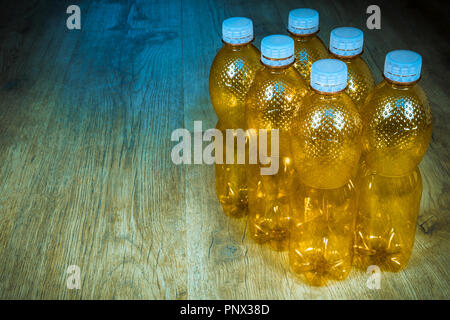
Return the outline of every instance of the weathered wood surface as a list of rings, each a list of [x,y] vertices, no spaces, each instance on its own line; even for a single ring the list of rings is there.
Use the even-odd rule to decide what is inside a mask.
[[[22,1],[2,10],[0,35],[0,298],[5,299],[111,299],[115,298],[138,299],[449,299],[449,139],[449,40],[443,35],[449,10],[435,3],[405,2],[381,4],[383,29],[370,31],[365,28],[367,1],[350,2],[312,1],[214,1],[192,0],[81,1],[82,31],[70,31],[65,27],[66,9],[70,1]],[[225,17],[240,15],[254,19],[257,47],[263,35],[285,32],[288,10],[301,6],[317,8],[321,15],[321,37],[327,44],[332,27],[347,25],[359,27],[365,31],[366,46],[364,54],[378,82],[381,78],[385,52],[406,47],[420,52],[424,60],[422,85],[428,94],[434,112],[434,128],[431,146],[421,165],[424,187],[421,211],[413,255],[407,269],[397,274],[383,273],[380,290],[368,290],[365,270],[353,270],[347,280],[319,288],[306,286],[290,273],[286,256],[257,245],[246,236],[246,220],[230,220],[224,216],[215,195],[213,165],[174,166],[170,159],[170,132],[181,127],[192,129],[194,120],[203,120],[204,129],[215,126],[216,120],[208,95],[208,74],[210,64],[220,45],[221,22]],[[81,269],[81,290],[67,290],[68,265],[78,265]],[[435,19],[425,18],[431,13],[436,15]]]

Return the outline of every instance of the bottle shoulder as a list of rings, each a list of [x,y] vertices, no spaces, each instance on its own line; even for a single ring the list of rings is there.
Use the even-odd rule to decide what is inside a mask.
[[[350,77],[353,74],[359,74],[363,75],[369,80],[373,83],[374,83],[373,76],[371,71],[366,61],[359,55],[360,56],[355,57],[351,59],[341,59],[341,61],[345,62],[347,66]]]
[[[304,98],[304,104],[301,112],[303,115],[310,114],[314,114],[318,112],[326,112],[327,109],[332,112],[337,111],[340,113],[344,113],[350,117],[350,118],[360,124],[361,120],[358,110],[356,106],[349,96],[344,91],[336,94],[321,94],[311,89],[308,93]]]
[[[354,134],[359,134],[362,132],[363,124],[359,113],[355,105],[349,96],[344,92],[331,95],[320,94],[314,91],[312,91],[304,97],[304,105],[298,115],[298,121],[296,121],[296,127],[302,132],[311,134],[313,132],[325,132],[334,131],[339,132],[339,135]]]
[[[226,44],[225,44],[220,48],[215,57],[215,60],[220,59],[226,57],[237,57],[246,58],[246,59],[259,61],[260,57],[260,51],[251,43],[248,44],[240,46],[234,46]]]
[[[272,68],[262,65],[261,64],[261,68],[259,68],[255,75],[254,81],[251,87],[250,91],[257,92],[266,92],[268,89],[276,87],[280,92],[297,91],[303,96],[307,93],[308,88],[305,81],[298,72],[292,65],[287,68]]]
[[[257,70],[261,68],[260,57],[258,49],[251,44],[249,44],[237,49],[229,45],[225,45],[221,48],[211,64],[209,78],[210,86],[217,86],[227,88],[239,86],[243,86],[247,88],[246,91],[251,83]]]
[[[316,35],[308,37],[291,36],[294,40],[295,51],[296,55],[296,59],[307,60],[316,59],[314,60],[326,58],[328,55],[328,49],[320,38]],[[298,53],[304,53],[303,56]],[[305,56],[307,54],[310,56]]]
[[[307,94],[308,90],[303,79],[297,71],[291,65],[289,68],[277,69],[263,66],[256,74],[253,82],[246,96],[245,104],[247,123],[248,127],[261,128],[277,128],[287,130],[292,126],[292,122],[296,114],[303,104],[303,97]]]
[[[225,45],[219,50],[214,59],[211,66],[211,71],[221,70],[222,69],[227,68],[231,65],[235,65],[236,67],[241,68],[249,69],[250,71],[257,70],[260,66],[260,53],[258,49],[252,44],[248,44],[241,47],[237,46],[235,47],[229,45]]]
[[[275,105],[292,107],[296,109],[302,104],[302,100],[309,90],[304,80],[298,72],[291,66],[285,70],[269,68],[263,65],[262,68],[257,71],[253,82],[246,97],[246,105],[251,109],[263,109],[270,105],[275,107]]]
[[[320,37],[316,34],[308,36],[299,36],[291,34],[290,35],[291,37],[294,41],[294,43],[303,44],[301,43],[308,44],[317,45],[321,47],[326,48],[325,44],[324,43]]]
[[[398,85],[390,82],[385,79],[377,85],[368,97],[362,111],[363,119],[369,123],[374,121],[378,122],[383,121],[401,121],[405,122],[416,119],[423,120],[423,125],[427,125],[431,124],[432,118],[431,108],[426,95],[421,86],[417,83],[410,85]]]
[[[366,71],[367,70],[371,75],[371,72],[368,63],[360,56],[358,56],[356,60],[355,59],[357,67],[359,68]]]
[[[371,93],[368,98],[367,104],[371,105],[372,107],[381,106],[386,103],[390,103],[392,99],[395,101],[401,99],[411,100],[415,100],[418,105],[423,105],[429,107],[428,99],[425,92],[418,82],[412,85],[401,85],[392,83],[388,80],[384,79],[377,85]]]
[[[344,91],[334,94],[323,94],[319,93],[312,89],[311,89],[305,97],[305,104],[309,107],[319,105],[335,105],[344,106],[349,109],[356,110],[355,105],[349,96]]]

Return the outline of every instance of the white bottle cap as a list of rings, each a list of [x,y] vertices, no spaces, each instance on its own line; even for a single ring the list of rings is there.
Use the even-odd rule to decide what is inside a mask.
[[[386,55],[384,69],[384,76],[389,79],[393,81],[404,83],[412,82],[417,81],[420,77],[422,64],[422,60],[421,56],[417,53],[409,50],[396,50],[390,52]]]
[[[330,36],[330,51],[334,54],[341,56],[353,56],[362,53],[364,40],[363,33],[360,29],[351,27],[340,27],[332,30]]]
[[[266,65],[274,67],[279,67],[288,65],[294,62],[294,41],[291,37],[284,35],[272,35],[264,38],[261,43],[261,61]]]
[[[316,10],[307,8],[301,8],[289,11],[288,29],[291,33],[299,35],[303,35],[310,34],[317,32],[319,28],[319,14]]]
[[[344,62],[336,59],[322,59],[318,60],[312,64],[311,71],[310,83],[312,88],[321,92],[334,93],[343,90],[347,85],[347,79],[348,75],[347,66]]]
[[[244,44],[249,42],[253,40],[254,35],[253,34],[253,25],[252,20],[244,17],[233,17],[227,19],[223,21],[222,28],[222,38],[224,42],[231,44]]]

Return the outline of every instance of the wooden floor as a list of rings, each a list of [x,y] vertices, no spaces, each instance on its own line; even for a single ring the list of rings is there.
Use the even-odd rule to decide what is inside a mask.
[[[281,1],[259,0],[225,1],[195,0],[77,1],[81,6],[82,30],[69,31],[66,27],[66,9],[73,1],[17,0],[1,8],[0,31],[0,299],[360,299],[449,299],[449,216],[450,210],[449,159],[450,123],[449,92],[450,47],[446,32],[450,7],[440,8],[438,2],[406,1],[381,3],[382,29],[370,31],[365,26],[367,6],[373,1]],[[297,7],[315,7],[321,14],[321,37],[327,44],[332,27],[346,25],[360,27],[365,31],[365,57],[379,82],[386,52],[395,49],[412,49],[422,54],[424,60],[422,86],[428,94],[434,114],[433,138],[428,152],[420,166],[424,183],[422,204],[413,255],[406,270],[398,274],[382,273],[381,290],[371,290],[365,285],[369,276],[362,270],[353,270],[347,280],[319,288],[307,286],[290,274],[286,256],[256,245],[246,235],[246,222],[226,219],[216,198],[214,166],[204,165],[176,166],[170,161],[171,131],[184,127],[192,129],[194,120],[202,120],[204,129],[214,127],[217,120],[208,97],[208,73],[211,62],[221,45],[220,36],[222,19],[232,16],[248,16],[254,20],[257,47],[264,35],[285,32],[288,11]],[[81,290],[69,290],[66,285],[70,264],[81,267]]]

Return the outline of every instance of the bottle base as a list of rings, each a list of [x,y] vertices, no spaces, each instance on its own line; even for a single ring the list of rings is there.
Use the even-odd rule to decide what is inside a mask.
[[[296,261],[291,256],[290,261],[291,271],[301,280],[312,286],[325,286],[330,281],[340,281],[346,279],[351,269],[351,265],[343,260],[333,261],[328,260],[323,257],[317,258],[315,260],[301,261]]]
[[[242,195],[238,197],[235,197],[231,198],[227,196],[223,195],[219,195],[218,197],[221,205],[225,214],[230,217],[233,218],[241,218],[247,216],[248,212],[248,204],[246,195]]]
[[[422,191],[422,182],[420,172],[418,168],[407,175],[394,177],[377,174],[373,172],[363,163],[358,177],[359,203],[356,226],[356,233],[354,249],[355,255],[355,266],[365,270],[370,266],[378,266],[382,271],[397,272],[405,268],[412,253]]]
[[[249,226],[251,238],[257,243],[261,245],[268,245],[272,250],[281,252],[283,251],[287,251],[289,246],[289,234],[287,230],[270,230],[250,222],[250,228]]]
[[[400,252],[394,253],[388,250],[372,250],[372,252],[366,252],[362,253],[357,250],[354,257],[354,263],[355,267],[366,271],[368,267],[374,265],[379,267],[381,271],[388,272],[398,272],[404,269],[408,263],[410,255],[403,254]]]
[[[232,166],[216,165],[216,193],[219,201],[226,215],[233,218],[242,218],[248,214],[248,189],[245,182],[245,173],[241,171],[244,169],[238,166]]]

